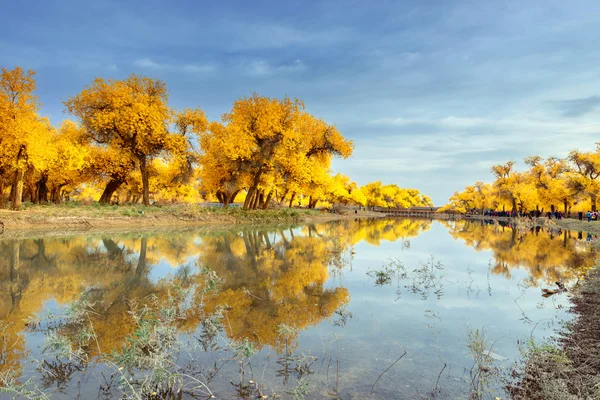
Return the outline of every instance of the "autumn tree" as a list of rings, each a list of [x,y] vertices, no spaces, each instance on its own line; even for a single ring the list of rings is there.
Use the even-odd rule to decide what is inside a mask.
[[[538,156],[530,156],[525,159],[525,163],[530,166],[529,173],[538,192],[539,199],[542,204],[549,204],[552,212],[555,212],[555,204],[561,204],[566,214],[573,203],[577,194],[570,183],[572,180],[572,175],[567,161],[552,157],[544,161]]]
[[[600,183],[598,179],[600,175],[600,142],[595,152],[581,152],[577,150],[573,150],[569,155],[568,159],[574,166],[574,173],[569,180],[569,185],[577,192],[586,196],[590,199],[591,209],[597,211],[597,200],[600,193]]]
[[[430,198],[420,193],[418,190],[409,188],[402,188],[395,184],[383,185],[381,181],[376,181],[369,183],[361,188],[361,191],[366,198],[366,203],[368,207],[397,208],[406,208],[422,206],[431,207],[433,204]]]
[[[3,175],[12,173],[13,177],[10,181],[12,185],[11,192],[11,207],[16,210],[20,209],[23,195],[24,178],[27,170],[43,167],[48,160],[48,147],[52,142],[53,128],[46,119],[41,118],[38,113],[38,99],[34,92],[36,88],[33,71],[25,72],[22,68],[18,67],[12,70],[2,69],[0,80],[0,171]],[[5,180],[2,178],[0,185],[0,198],[3,198]]]
[[[124,80],[106,80],[97,78],[79,94],[65,102],[68,111],[79,118],[90,139],[98,145],[115,149],[137,163],[141,176],[143,191],[143,203],[149,206],[149,182],[148,167],[149,159],[164,150],[169,138],[168,124],[171,116],[167,103],[168,99],[166,84],[159,80],[136,75],[132,75]]]
[[[200,139],[202,172],[202,184],[209,191],[216,194],[217,198],[226,205],[233,201],[241,190],[246,189],[245,209],[266,208],[272,198],[276,197],[279,190],[281,199],[289,194],[291,198],[290,203],[298,192],[315,188],[325,181],[321,178],[328,173],[332,156],[348,157],[352,151],[352,143],[343,137],[335,127],[305,112],[304,105],[300,100],[287,98],[280,100],[254,95],[242,98],[235,102],[231,111],[223,116],[222,123],[211,123]]]

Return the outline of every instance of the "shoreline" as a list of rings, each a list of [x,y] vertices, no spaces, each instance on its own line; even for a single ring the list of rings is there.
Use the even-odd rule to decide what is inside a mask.
[[[554,219],[549,219],[545,217],[535,218],[531,220],[524,218],[498,217],[489,217],[478,215],[466,215],[456,219],[471,220],[480,220],[504,222],[512,222],[518,225],[546,227],[564,229],[574,231],[582,231],[596,234],[600,234],[600,221],[595,221],[587,222],[587,220],[580,221],[574,218],[564,218],[560,220]]]
[[[129,206],[107,207],[83,206],[71,207],[48,205],[50,206],[35,206],[19,211],[0,210],[0,239],[15,239],[31,237],[93,233],[123,233],[141,231],[159,231],[181,229],[225,227],[230,228],[240,225],[267,225],[319,223],[359,218],[386,218],[387,214],[366,211],[339,213],[330,213],[301,209],[257,210],[243,210],[236,208],[223,209],[200,206],[177,206],[155,207]]]
[[[585,399],[600,398],[600,336],[597,331],[600,326],[600,266],[590,271],[583,282],[571,297],[572,306],[570,310],[574,315],[574,319],[565,326],[550,343],[531,344],[527,347],[522,368],[517,372],[516,381],[507,387],[512,399],[519,400],[573,399]]]
[[[227,209],[194,205],[155,206],[145,207],[139,205],[121,206],[99,206],[35,205],[20,211],[0,210],[0,238],[21,238],[35,236],[52,236],[68,234],[113,232],[120,233],[139,231],[159,231],[173,229],[228,227],[252,224],[269,225],[318,223],[359,218],[403,218],[396,215],[383,212],[346,210],[340,213],[334,213],[303,209],[285,208],[274,210],[245,210],[235,207]],[[502,217],[488,217],[480,215],[470,215],[434,214],[424,218],[434,220],[458,220],[487,221],[514,223],[523,228],[540,227],[587,232],[600,235],[600,221],[587,222],[574,219],[550,220],[544,217],[534,219]],[[600,247],[600,243],[595,242],[594,247]],[[423,218],[414,216],[409,218]]]

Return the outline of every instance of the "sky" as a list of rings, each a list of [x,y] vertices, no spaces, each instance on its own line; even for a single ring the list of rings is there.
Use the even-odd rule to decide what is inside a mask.
[[[415,188],[432,197],[436,205],[444,205],[453,193],[478,180],[491,181],[490,166],[512,160],[523,166],[522,159],[529,155],[565,157],[571,149],[593,150],[600,139],[600,5],[598,1],[513,0],[303,1],[292,2],[119,0],[74,1],[70,0],[23,1],[0,0],[2,13],[0,28],[0,67],[35,69],[42,110],[56,125],[68,117],[61,102],[78,93],[96,77],[121,79],[134,72],[166,81],[172,107],[201,107],[211,120],[218,120],[237,98],[254,93],[271,97],[298,97],[304,101],[309,112],[337,126],[344,136],[354,141],[355,149],[350,159],[333,161],[333,170],[348,175],[361,185],[375,180]]]

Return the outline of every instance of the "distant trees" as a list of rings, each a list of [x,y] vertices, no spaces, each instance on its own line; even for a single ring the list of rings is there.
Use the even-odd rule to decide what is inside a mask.
[[[463,213],[488,209],[496,210],[500,208],[507,211],[526,212],[534,210],[545,211],[559,211],[567,213],[573,210],[585,211],[589,210],[597,211],[597,200],[600,193],[600,143],[595,151],[585,152],[574,150],[565,159],[561,159],[552,157],[545,160],[538,156],[532,156],[525,158],[524,162],[529,168],[524,172],[515,171],[513,161],[493,166],[491,170],[495,179],[492,184],[477,182],[475,186],[468,186],[461,192],[457,192],[451,197],[449,202],[442,210],[450,210]]]

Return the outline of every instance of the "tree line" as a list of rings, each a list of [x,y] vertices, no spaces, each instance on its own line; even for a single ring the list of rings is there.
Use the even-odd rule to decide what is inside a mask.
[[[539,156],[529,156],[523,160],[528,168],[523,171],[517,171],[513,161],[490,167],[495,180],[491,183],[477,182],[473,185],[468,186],[461,192],[455,192],[446,206],[442,207],[441,211],[454,211],[462,213],[479,212],[486,210],[497,210],[526,213],[531,211],[552,212],[559,211],[567,215],[573,211],[597,211],[597,201],[600,194],[600,143],[597,143],[594,151],[585,152],[573,149],[566,158],[551,157],[545,160]]]
[[[20,209],[23,201],[35,203],[57,203],[73,199],[93,199],[103,204],[167,202],[218,201],[225,206],[240,201],[245,209],[267,208],[273,202],[290,206],[301,204],[313,209],[320,202],[352,204],[370,207],[403,207],[431,205],[431,200],[416,190],[376,182],[360,187],[347,176],[330,172],[333,157],[348,158],[353,152],[353,143],[342,135],[336,127],[307,112],[301,100],[287,97],[279,99],[252,94],[238,99],[220,121],[209,121],[200,108],[178,110],[169,106],[167,85],[163,81],[134,74],[122,80],[97,78],[80,92],[63,102],[73,120],[66,120],[55,128],[46,117],[40,116],[40,104],[36,93],[35,72],[16,67],[11,70],[3,68],[0,83],[0,208]]]

